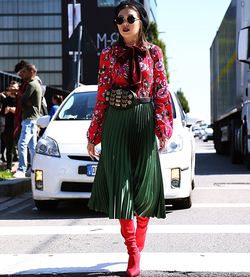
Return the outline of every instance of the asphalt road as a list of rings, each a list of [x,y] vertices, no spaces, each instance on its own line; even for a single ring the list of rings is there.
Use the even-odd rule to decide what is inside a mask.
[[[150,225],[146,244],[141,260],[142,276],[185,276],[196,277],[239,276],[243,277],[250,276],[250,183],[249,171],[243,165],[231,165],[228,158],[216,155],[211,142],[204,143],[197,140],[195,189],[192,196],[193,200],[193,205],[191,209],[183,210],[175,210],[170,207],[166,207],[167,216],[165,220],[152,219]],[[120,234],[117,221],[107,219],[105,215],[92,212],[87,209],[85,203],[79,202],[63,202],[57,211],[51,212],[38,212],[33,204],[31,193],[26,193],[14,198],[0,198],[0,275],[24,276],[49,276],[53,275],[64,276],[125,276],[123,272],[126,268],[127,254]]]

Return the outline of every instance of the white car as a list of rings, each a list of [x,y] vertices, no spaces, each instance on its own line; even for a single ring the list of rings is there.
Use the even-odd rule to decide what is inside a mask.
[[[42,117],[38,120],[38,124],[42,127],[47,127],[43,135],[39,140],[36,148],[36,152],[33,160],[31,177],[33,198],[36,206],[39,210],[49,210],[57,207],[58,200],[73,199],[88,199],[91,194],[91,190],[98,161],[92,161],[88,155],[87,150],[87,142],[86,133],[88,129],[96,99],[97,86],[81,86],[76,89],[66,98],[50,121],[48,116]],[[186,126],[186,119],[175,94],[171,93],[173,105],[174,121],[174,130],[173,135],[169,141],[167,149],[160,154],[166,203],[170,203],[177,208],[189,208],[191,205],[191,193],[194,182],[194,167],[195,163],[194,146],[194,139],[192,133]],[[100,144],[96,147],[100,150]]]
[[[203,141],[206,142],[209,140],[213,140],[213,130],[211,126],[212,125],[207,125],[205,129],[204,128],[204,132],[202,136]]]

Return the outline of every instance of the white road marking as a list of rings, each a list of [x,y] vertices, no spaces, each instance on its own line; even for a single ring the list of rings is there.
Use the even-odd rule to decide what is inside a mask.
[[[194,191],[195,190],[250,190],[250,184],[242,184],[240,185],[221,185],[215,186],[199,187],[195,187]]]
[[[32,254],[10,255],[4,254],[0,255],[1,264],[0,269],[1,274],[22,274],[55,273],[68,273],[72,272],[76,273],[83,272],[106,272],[125,271],[127,264],[127,253],[116,253],[80,253],[58,254]],[[250,253],[157,253],[142,253],[141,262],[141,267],[142,271],[147,270],[174,271],[186,271],[190,272],[194,271],[209,272],[250,272]]]
[[[0,236],[19,236],[26,235],[30,236],[45,235],[85,235],[108,234],[120,234],[120,229],[118,225],[78,225],[76,226],[13,226],[5,227],[7,226],[0,227]],[[214,224],[210,225],[152,225],[154,224],[150,225],[149,224],[148,233],[155,234],[198,234],[208,234],[206,233],[215,234],[223,234],[227,233],[234,234],[250,234],[250,225],[218,225]]]
[[[250,203],[193,203],[192,206],[192,208],[250,208]]]

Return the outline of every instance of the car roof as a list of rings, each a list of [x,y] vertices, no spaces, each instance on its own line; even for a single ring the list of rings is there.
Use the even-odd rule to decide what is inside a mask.
[[[72,92],[76,93],[79,92],[84,92],[97,91],[98,87],[97,85],[80,85],[79,87],[75,88]]]

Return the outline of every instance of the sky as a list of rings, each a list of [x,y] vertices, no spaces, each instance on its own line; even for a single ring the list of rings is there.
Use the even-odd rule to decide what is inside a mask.
[[[157,0],[157,18],[158,30],[160,33],[160,38],[165,42],[170,76],[169,80],[171,88],[176,92],[180,87],[189,103],[190,110],[190,114],[210,122],[210,48],[226,11],[231,1],[230,0]]]

